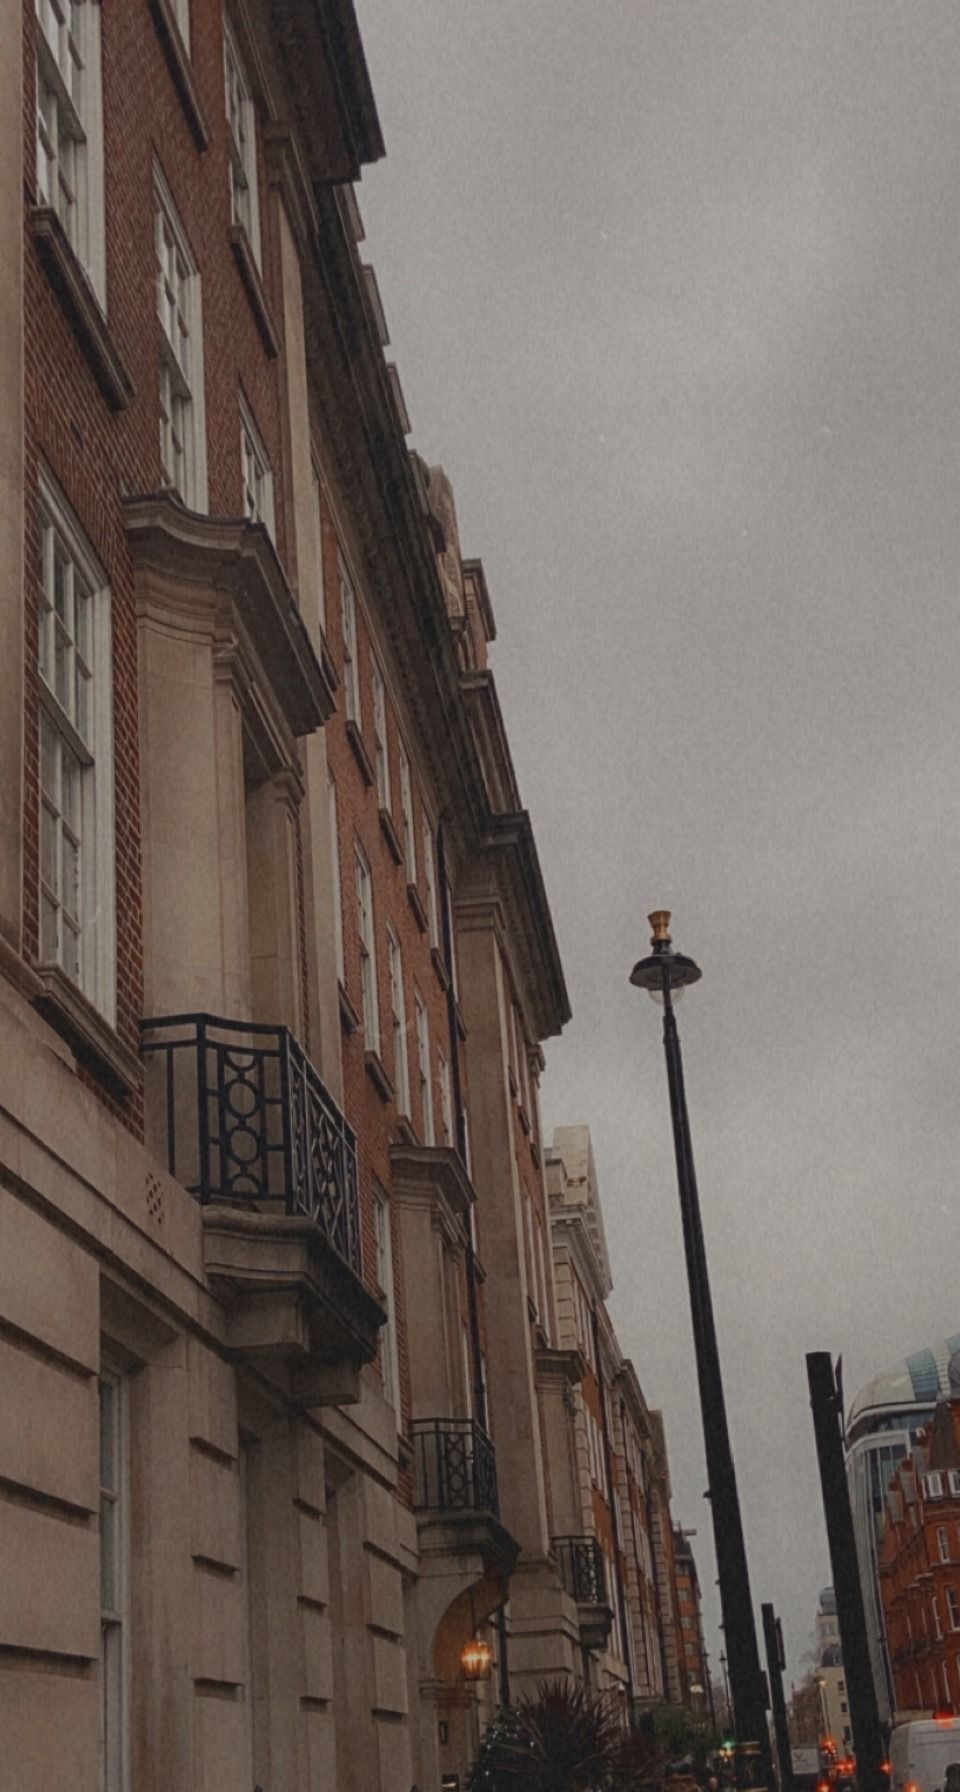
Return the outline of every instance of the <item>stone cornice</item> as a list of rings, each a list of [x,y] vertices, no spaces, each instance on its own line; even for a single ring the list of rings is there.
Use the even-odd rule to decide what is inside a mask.
[[[490,807],[495,812],[516,812],[520,810],[521,800],[493,674],[489,669],[461,673],[460,681],[484,773]]]
[[[345,182],[357,180],[364,165],[382,158],[385,150],[353,0],[285,0],[284,6],[271,8],[270,25],[272,44],[281,57],[309,165],[311,179],[316,182]]]
[[[441,1202],[456,1222],[458,1231],[469,1227],[469,1214],[476,1197],[472,1184],[457,1152],[448,1147],[429,1147],[397,1142],[390,1146],[390,1155],[395,1195],[399,1201],[425,1201],[433,1205]]]
[[[576,1386],[581,1383],[586,1372],[586,1362],[579,1349],[558,1349],[543,1347],[536,1349],[536,1368],[538,1382],[545,1384],[552,1381],[567,1386]]]
[[[290,732],[296,737],[316,730],[333,711],[333,699],[267,530],[244,520],[213,518],[189,512],[169,492],[126,500],[124,521],[135,561],[141,597],[155,608],[167,608],[185,623],[193,613],[203,627],[203,618],[227,608],[237,636],[244,641],[264,675]]]

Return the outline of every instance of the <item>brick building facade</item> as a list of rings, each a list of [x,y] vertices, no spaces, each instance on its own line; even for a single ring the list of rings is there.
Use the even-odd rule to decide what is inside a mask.
[[[586,1634],[552,1524],[551,1424],[571,1377],[559,1334],[538,1102],[543,1045],[569,1018],[566,991],[530,822],[518,790],[487,652],[496,628],[481,562],[462,557],[451,484],[407,449],[407,423],[353,187],[383,146],[351,0],[0,0],[5,56],[1,121],[0,642],[0,1373],[0,1752],[21,1792],[420,1787],[463,1782],[483,1720],[501,1693],[555,1674],[598,1680],[605,1639]],[[607,1385],[626,1503],[643,1520],[647,1416],[628,1364]],[[654,1545],[634,1562],[651,1662],[662,1652],[649,1586]],[[494,1679],[467,1680],[460,1651],[477,1638],[492,1649]],[[592,1518],[616,1567],[619,1547],[599,1501]]]
[[[949,1398],[937,1403],[931,1426],[892,1473],[886,1495],[886,1515],[879,1555],[880,1581],[898,1718],[929,1716],[941,1709],[960,1710],[960,1398]]]

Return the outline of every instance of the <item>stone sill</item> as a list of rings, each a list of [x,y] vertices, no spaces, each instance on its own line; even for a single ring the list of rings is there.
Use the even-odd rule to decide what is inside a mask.
[[[111,410],[118,412],[129,404],[133,396],[133,386],[113,341],[102,309],[84,270],[67,237],[56,211],[50,207],[36,207],[30,213],[30,229],[45,271],[71,324],[90,367]]]
[[[112,1027],[57,965],[35,967],[41,990],[34,998],[34,1003],[41,1015],[70,1046],[76,1058],[116,1096],[126,1099],[142,1084],[142,1063],[140,1057],[126,1046]]]
[[[459,1001],[455,1001],[455,1019],[458,1034],[462,1042],[466,1042],[468,1035],[468,1031],[459,1005]]]
[[[242,224],[233,223],[229,231],[229,239],[266,353],[273,360],[279,355],[280,344],[271,316],[261,276],[245,229]]]
[[[414,1147],[419,1147],[420,1141],[409,1115],[400,1115],[397,1120],[396,1129],[397,1137],[402,1143]]]
[[[380,827],[395,864],[399,866],[402,862],[402,847],[389,811],[382,806],[379,811],[379,817]]]
[[[520,1104],[517,1110],[518,1118],[523,1129],[526,1134],[530,1136],[531,1130],[531,1122],[524,1106]]]
[[[421,933],[426,933],[428,925],[427,915],[415,883],[408,882],[407,887],[408,900]]]
[[[209,145],[210,133],[199,95],[190,58],[169,0],[149,0],[150,7],[172,78],[182,104],[197,150],[203,152]]]
[[[449,988],[449,981],[441,953],[437,947],[433,945],[430,956],[433,968],[442,989],[446,992]]]
[[[374,770],[365,746],[360,729],[355,721],[351,719],[346,722],[345,734],[356,760],[365,784],[369,789],[374,783]]]
[[[380,1057],[376,1051],[368,1049],[364,1054],[364,1062],[367,1073],[381,1099],[386,1102],[392,1099],[395,1093],[394,1086],[387,1073]]]
[[[519,1093],[519,1086],[512,1067],[508,1065],[508,1081],[511,1094],[513,1098],[517,1098]]]
[[[530,1142],[530,1146],[531,1156],[535,1165],[539,1169],[541,1166],[541,1155],[538,1143],[535,1138],[531,1137]]]
[[[349,1035],[354,1033],[360,1028],[360,1018],[353,1006],[342,983],[338,982],[338,996],[340,1016],[342,1030]]]

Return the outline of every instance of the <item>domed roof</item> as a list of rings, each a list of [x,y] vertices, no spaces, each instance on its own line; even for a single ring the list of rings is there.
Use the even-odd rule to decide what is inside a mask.
[[[878,1416],[891,1410],[908,1410],[913,1407],[932,1407],[939,1396],[948,1396],[950,1359],[960,1348],[960,1335],[955,1335],[934,1346],[921,1349],[904,1360],[879,1373],[860,1390],[851,1404],[847,1419],[847,1433],[868,1415],[874,1413]]]

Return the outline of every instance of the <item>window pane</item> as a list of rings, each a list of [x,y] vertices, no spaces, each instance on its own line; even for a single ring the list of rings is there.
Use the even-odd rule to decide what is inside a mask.
[[[42,808],[41,827],[41,873],[43,881],[52,892],[58,889],[58,869],[57,824],[56,817],[45,803]]]
[[[103,1489],[115,1490],[117,1475],[116,1450],[116,1388],[112,1382],[101,1380],[99,1387],[100,1421],[100,1484]]]
[[[117,1608],[117,1507],[113,1498],[102,1500],[100,1518],[101,1560],[101,1606],[104,1611],[114,1612]]]
[[[41,925],[40,950],[41,960],[46,963],[55,962],[59,959],[58,940],[58,912],[56,904],[44,893],[41,898]]]
[[[41,788],[51,799],[54,806],[59,806],[58,772],[59,764],[59,739],[55,730],[46,714],[41,713]]]

